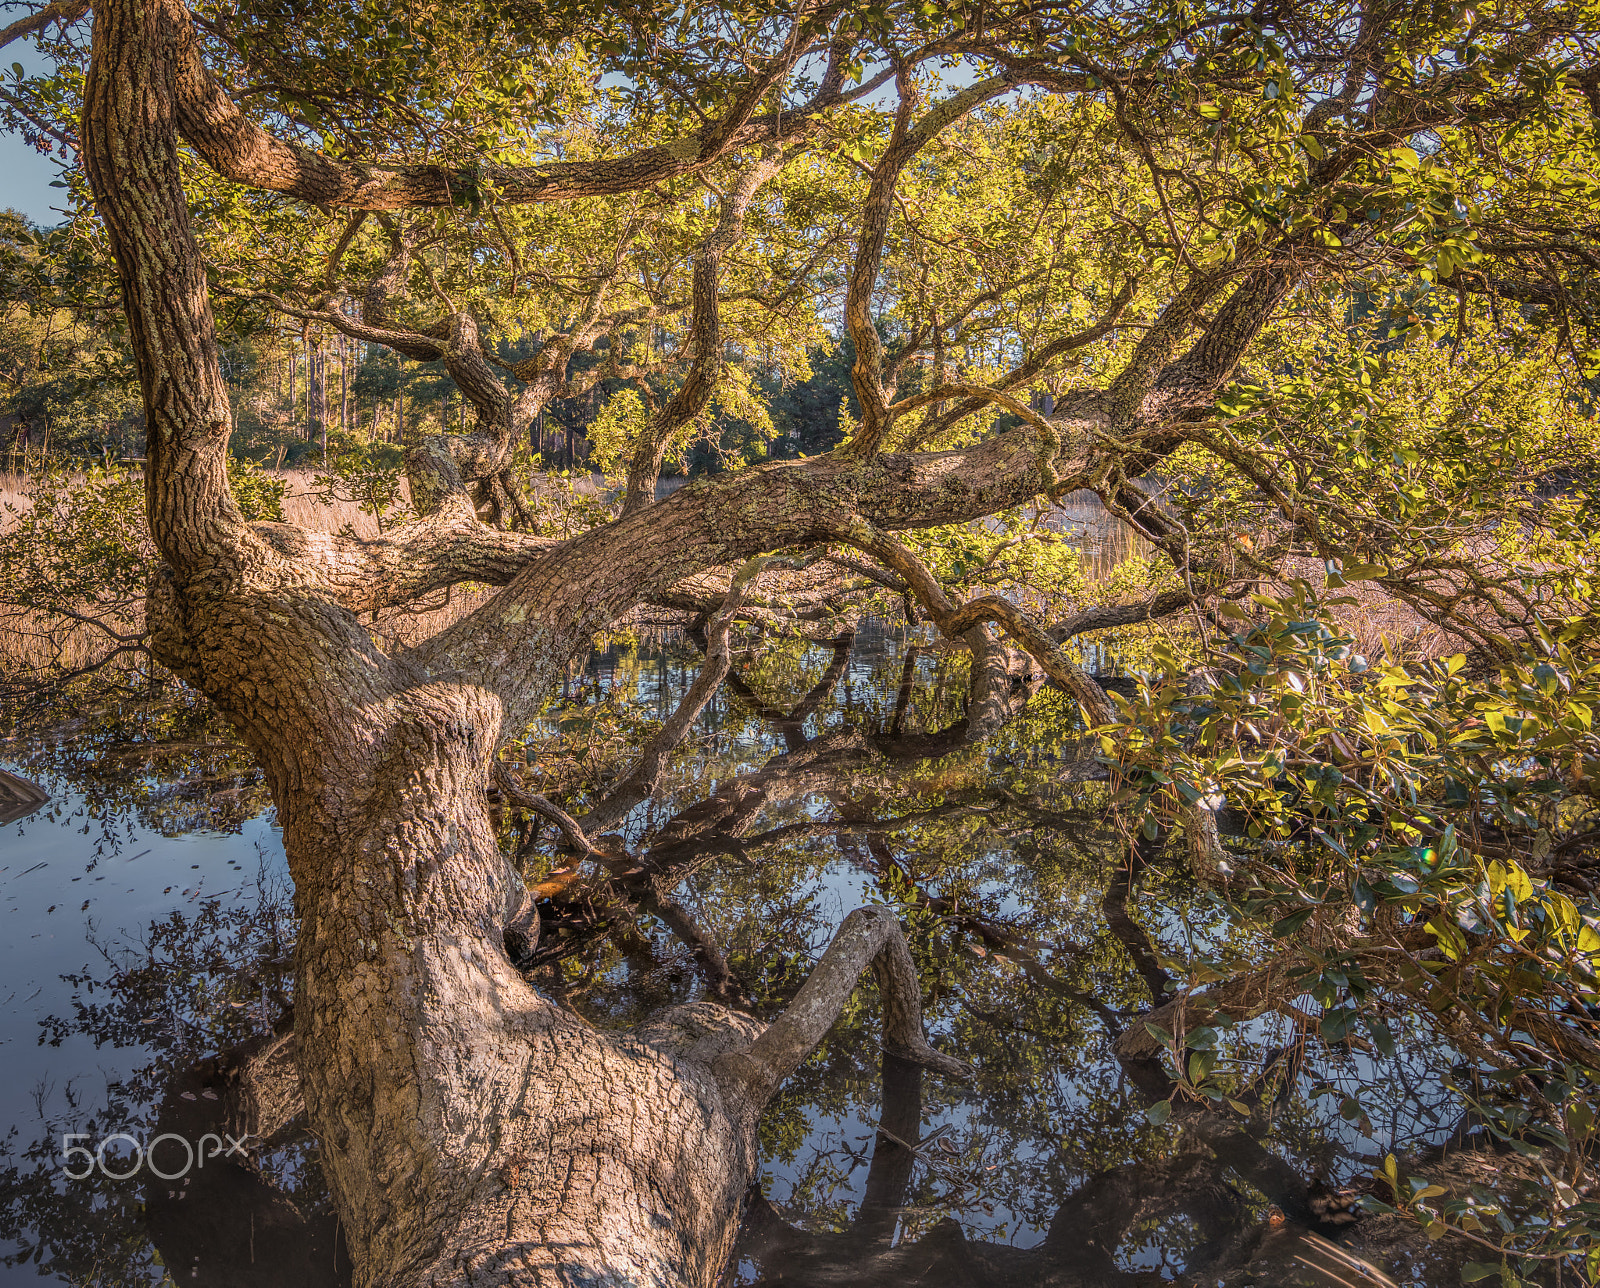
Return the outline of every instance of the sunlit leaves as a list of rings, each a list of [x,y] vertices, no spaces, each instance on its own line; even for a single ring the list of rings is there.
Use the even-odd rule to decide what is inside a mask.
[[[1495,675],[1472,678],[1459,655],[1439,662],[1402,661],[1396,654],[1359,671],[1327,603],[1304,582],[1284,598],[1255,597],[1258,618],[1227,641],[1213,660],[1215,686],[1191,694],[1171,674],[1153,676],[1123,708],[1124,722],[1101,736],[1124,781],[1122,803],[1136,821],[1170,818],[1214,783],[1243,824],[1241,875],[1227,893],[1232,906],[1258,923],[1321,1009],[1318,1032],[1329,1045],[1368,1041],[1379,1055],[1397,1050],[1390,1023],[1398,1008],[1429,1018],[1445,1040],[1468,1052],[1482,1090],[1455,1089],[1499,1141],[1530,1158],[1552,1148],[1572,1158],[1567,1121],[1592,1123],[1596,1104],[1589,1010],[1600,1003],[1600,908],[1586,887],[1553,879],[1550,858],[1555,846],[1582,840],[1594,823],[1600,755],[1590,712],[1600,696],[1600,664],[1591,630],[1579,620],[1554,629],[1535,622],[1536,647],[1508,657]],[[1508,1225],[1498,1232],[1509,1254],[1557,1255],[1592,1237],[1589,1212],[1551,1189],[1548,1200],[1562,1216]],[[1445,1191],[1394,1177],[1396,1201],[1425,1224],[1473,1229],[1467,1207],[1426,1205]],[[1561,1069],[1555,1118],[1514,1091],[1520,1076],[1550,1077]]]

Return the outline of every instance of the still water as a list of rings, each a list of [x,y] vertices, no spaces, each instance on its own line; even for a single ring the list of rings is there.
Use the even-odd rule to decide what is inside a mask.
[[[1250,952],[1251,940],[1155,846],[1133,851],[1109,819],[1107,790],[1062,698],[1043,690],[1002,731],[976,746],[961,737],[966,657],[887,630],[865,629],[833,640],[768,642],[746,651],[674,760],[667,788],[631,814],[612,841],[671,875],[667,895],[581,887],[549,906],[531,979],[602,1026],[632,1024],[661,1006],[707,995],[775,1015],[853,906],[886,902],[898,908],[920,968],[933,1040],[977,1065],[974,1084],[953,1084],[882,1058],[870,986],[771,1106],[762,1126],[763,1170],[728,1283],[943,1284],[1373,1283],[1368,1256],[1406,1284],[1459,1283],[1456,1269],[1375,1220],[1347,1221],[1352,1192],[1387,1150],[1424,1150],[1449,1136],[1432,1053],[1413,1044],[1379,1068],[1359,1052],[1329,1053],[1277,1016],[1236,1026],[1218,1047],[1241,1107],[1146,1120],[1165,1074],[1117,1061],[1109,1047],[1196,952]],[[248,760],[204,705],[171,694],[119,710],[66,714],[46,738],[0,744],[0,764],[48,789],[50,805],[0,830],[0,979],[1,1283],[344,1284],[349,1274],[308,1134],[294,1121],[228,1152],[205,1075],[220,1052],[269,1049],[292,1007],[293,897],[270,801]],[[621,640],[593,654],[528,738],[549,787],[581,807],[688,689],[700,657],[690,642]],[[506,839],[535,879],[571,863],[545,829],[507,818]],[[169,1140],[153,1176],[136,1151],[165,1131],[192,1140],[217,1132],[208,1175]],[[687,826],[710,794],[744,803],[721,823]],[[1339,1113],[1345,1087],[1363,1087],[1361,1117]]]

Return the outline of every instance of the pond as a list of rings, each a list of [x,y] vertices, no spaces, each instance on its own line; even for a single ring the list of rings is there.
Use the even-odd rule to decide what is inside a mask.
[[[1461,1134],[1437,1081],[1451,1057],[1403,1035],[1395,1058],[1308,1041],[1306,1023],[1274,1014],[1222,1031],[1212,1058],[1235,1069],[1233,1104],[1189,1106],[1160,1123],[1146,1113],[1170,1086],[1158,1060],[1119,1060],[1110,1047],[1197,954],[1249,957],[1255,941],[1155,843],[1132,843],[1116,827],[1105,777],[1060,694],[1040,689],[1001,731],[975,744],[963,736],[967,654],[872,622],[831,640],[750,640],[671,764],[670,781],[601,845],[628,857],[606,881],[580,879],[550,829],[508,814],[505,843],[552,896],[528,977],[600,1026],[624,1026],[671,1002],[716,997],[770,1018],[793,994],[846,912],[868,902],[895,906],[920,969],[933,1041],[976,1066],[970,1085],[924,1073],[880,1052],[875,989],[865,984],[820,1050],[789,1081],[762,1121],[763,1170],[727,1282],[845,1284],[1385,1283],[1459,1283],[1458,1261],[1435,1255],[1390,1218],[1356,1218],[1351,1207],[1385,1153],[1439,1149]],[[0,831],[0,902],[7,927],[0,1027],[4,1283],[343,1284],[350,1272],[317,1168],[315,1143],[292,1118],[245,1137],[215,1116],[218,1057],[241,1048],[266,1058],[291,1017],[294,912],[281,840],[261,779],[205,704],[171,693],[61,720],[44,735],[0,744],[0,765],[45,787],[50,804]],[[621,637],[593,653],[528,738],[570,801],[596,789],[688,689],[701,656],[689,639]],[[218,1141],[196,1166],[173,1139],[145,1159],[144,1147],[164,1133],[194,1142],[209,1130]]]

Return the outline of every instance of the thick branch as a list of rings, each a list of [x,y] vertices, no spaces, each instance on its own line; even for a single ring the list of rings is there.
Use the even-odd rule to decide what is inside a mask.
[[[1158,594],[1132,604],[1099,606],[1081,611],[1046,629],[1052,640],[1061,643],[1078,635],[1097,630],[1134,625],[1155,620],[1183,610],[1195,602],[1195,598],[1183,589]]]
[[[277,139],[244,115],[203,62],[189,13],[179,0],[158,0],[162,12],[175,27],[174,54],[177,65],[177,122],[183,136],[211,167],[228,179],[324,206],[343,206],[374,210],[444,206],[480,200],[482,188],[489,187],[500,203],[550,202],[631,191],[705,169],[732,150],[788,137],[800,116],[810,116],[840,100],[836,86],[796,111],[756,120],[753,112],[806,50],[805,40],[791,40],[783,52],[757,68],[718,119],[708,122],[697,134],[616,158],[582,162],[558,162],[539,167],[491,165],[389,165],[343,161],[305,147]]]
[[[226,448],[232,425],[231,398],[221,374],[215,326],[183,186],[167,53],[177,21],[192,40],[187,13],[153,5],[102,4],[95,21],[82,124],[83,161],[123,284],[130,341],[140,375],[147,431],[147,510],[151,534],[167,563],[182,576],[233,565],[254,553],[250,533],[228,490]]]
[[[502,531],[486,526],[465,510],[452,509],[423,520],[400,525],[375,538],[364,539],[274,523],[253,524],[256,535],[281,556],[294,561],[319,586],[329,592],[344,608],[357,613],[408,603],[432,592],[467,582],[505,586],[533,560],[563,543],[558,539]]]
[[[36,34],[53,21],[65,26],[81,18],[89,12],[90,7],[89,0],[53,0],[53,2],[30,14],[18,19],[0,31],[0,49],[4,48],[17,39]]]
[[[519,728],[573,648],[637,602],[657,596],[678,581],[705,568],[738,562],[760,552],[838,537],[841,515],[860,514],[883,528],[909,528],[964,522],[1022,502],[1058,485],[1054,438],[1033,424],[963,451],[854,461],[832,456],[753,467],[697,483],[642,511],[584,535],[533,564],[500,594],[414,651],[411,660],[434,671],[470,675],[501,697],[504,729]]]

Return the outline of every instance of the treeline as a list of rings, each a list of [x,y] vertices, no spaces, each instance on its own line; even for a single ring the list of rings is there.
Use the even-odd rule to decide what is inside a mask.
[[[81,252],[72,229],[41,229],[11,210],[0,216],[0,465],[21,471],[53,459],[131,460],[144,455],[144,417],[120,308],[93,288],[108,288],[103,261]],[[219,319],[224,337],[220,368],[232,396],[235,424],[231,447],[236,457],[276,468],[317,465],[342,448],[360,445],[379,457],[394,457],[416,436],[465,429],[473,413],[441,362],[419,363],[341,334],[288,326],[292,320],[222,304]],[[750,355],[730,351],[728,360],[742,368],[766,409],[770,427],[725,413],[665,472],[695,475],[764,458],[791,458],[829,450],[841,440],[841,407],[849,418],[859,414],[849,380],[854,346],[842,335],[810,351],[810,377],[798,380]],[[591,428],[614,396],[638,381],[605,376],[577,397],[554,399],[529,423],[525,448],[530,465],[542,469],[580,469],[592,463]],[[519,342],[501,341],[496,355],[506,366],[538,354],[540,340],[526,335]],[[605,364],[609,346],[603,339],[593,352],[574,355],[572,369],[580,373]],[[657,377],[656,397],[666,396],[666,377]]]

